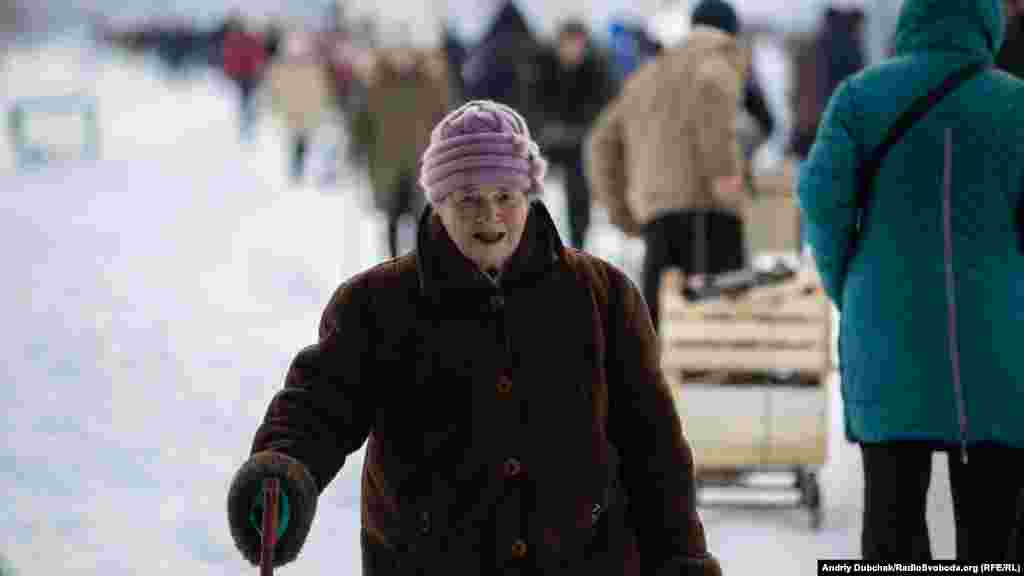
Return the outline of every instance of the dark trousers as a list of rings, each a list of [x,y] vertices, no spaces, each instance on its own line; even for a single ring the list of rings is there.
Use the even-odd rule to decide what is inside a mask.
[[[290,169],[291,179],[294,184],[300,182],[305,172],[305,168],[309,142],[309,135],[305,132],[300,131],[293,134],[292,140]]]
[[[861,444],[864,476],[864,504],[862,534],[862,555],[865,560],[920,561],[932,559],[926,519],[927,499],[933,451],[947,451],[956,533],[956,556],[959,560],[980,562],[1007,560],[1015,546],[1012,542],[1017,513],[1017,503],[1022,487],[1022,477],[1017,469],[1024,456],[1024,450],[988,444],[968,447],[968,464],[962,462],[959,447],[944,447],[918,442],[893,442],[876,444]]]
[[[663,215],[647,224],[643,232],[646,248],[643,270],[643,293],[656,329],[658,325],[658,289],[663,272],[669,267],[679,267],[687,274],[703,273],[716,274],[743,268],[745,264],[745,243],[742,222],[738,217],[730,213],[714,211],[687,211]],[[698,231],[703,231],[703,242],[698,235]]]
[[[256,119],[255,101],[254,100],[256,85],[256,78],[245,77],[238,80],[239,98],[240,107],[239,112],[239,124],[241,137],[246,140],[251,139]]]
[[[552,162],[564,168],[566,176],[565,186],[569,227],[569,239],[572,247],[582,249],[591,220],[591,197],[589,187],[585,176],[581,148],[550,151],[549,156]]]
[[[1013,548],[1010,560],[1024,562],[1024,488],[1022,488],[1018,496],[1017,507],[1017,518],[1014,530],[1012,545]]]
[[[413,203],[414,185],[412,176],[404,173],[399,179],[395,196],[391,201],[391,206],[387,212],[388,226],[387,230],[389,251],[392,258],[399,256],[398,235],[399,224],[401,216],[405,214],[413,214]]]

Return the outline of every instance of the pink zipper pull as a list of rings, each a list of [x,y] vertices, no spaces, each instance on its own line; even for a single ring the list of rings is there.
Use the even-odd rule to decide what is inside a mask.
[[[952,376],[960,429],[961,459],[962,463],[967,464],[967,421],[962,388],[957,327],[956,320],[957,312],[955,294],[955,282],[953,264],[953,256],[951,214],[952,156],[952,129],[948,127],[945,131],[944,148],[944,189],[943,204],[945,251],[946,288],[948,308],[949,343],[952,368]]]

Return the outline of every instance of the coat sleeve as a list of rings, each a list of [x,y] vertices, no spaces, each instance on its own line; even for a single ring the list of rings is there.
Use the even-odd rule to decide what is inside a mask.
[[[753,75],[753,71],[751,71],[751,75],[746,82],[744,88],[744,93],[743,106],[757,122],[765,138],[770,138],[775,129],[776,122],[775,121],[762,88],[760,84]]]
[[[320,325],[318,342],[298,353],[287,372],[284,388],[274,396],[253,441],[252,454],[269,451],[286,454],[304,464],[315,479],[318,490],[322,492],[339,471],[347,456],[358,449],[366,440],[372,427],[375,410],[371,384],[365,378],[370,356],[368,344],[371,338],[365,307],[357,281],[353,280],[339,288],[325,310]]]
[[[702,576],[720,575],[719,563],[708,551],[702,522],[696,508],[696,492],[692,450],[683,432],[670,388],[661,370],[659,344],[647,306],[638,288],[618,270],[609,267],[609,348],[608,352],[609,416],[608,437],[620,454],[622,466],[621,472],[628,503],[628,523],[636,529],[639,551],[650,574],[698,574]]]
[[[800,208],[804,219],[806,235],[826,292],[836,305],[841,308],[843,288],[846,280],[844,267],[856,224],[856,173],[858,161],[858,148],[851,129],[854,121],[852,109],[852,92],[848,81],[843,81],[829,101],[816,137],[806,161],[800,168],[797,187]]]
[[[370,388],[364,378],[369,340],[362,305],[357,302],[357,293],[352,286],[342,286],[333,298],[322,317],[318,343],[302,350],[293,361],[286,377],[284,388],[274,396],[262,424],[257,430],[249,458],[235,474],[228,493],[228,519],[235,544],[246,559],[255,566],[260,560],[260,537],[250,519],[251,512],[260,499],[262,481],[270,476],[282,479],[286,502],[290,504],[290,521],[275,550],[275,567],[287,564],[297,557],[312,526],[318,497],[340,469],[347,455],[359,448],[368,436],[375,410]]]
[[[614,100],[601,112],[587,136],[584,153],[585,174],[595,201],[603,204],[607,207],[611,223],[629,235],[639,235],[640,227],[629,208],[625,197],[628,186],[625,155],[625,144],[621,115],[622,102],[621,97]]]

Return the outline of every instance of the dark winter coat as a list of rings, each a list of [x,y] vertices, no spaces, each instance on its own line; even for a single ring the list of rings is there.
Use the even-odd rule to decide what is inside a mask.
[[[621,271],[594,257],[563,246],[545,207],[534,202],[522,241],[497,287],[460,254],[429,206],[421,218],[416,251],[355,276],[338,289],[323,314],[319,342],[298,354],[256,435],[252,454],[273,450],[302,463],[322,493],[348,457],[368,439],[362,483],[363,574],[499,574],[521,565],[527,574],[648,575],[721,574],[716,560],[708,555],[702,524],[695,508],[692,455],[662,373],[656,335],[638,289]],[[234,482],[233,495],[257,478]]]
[[[863,13],[858,9],[847,11],[831,7],[826,12],[818,38],[818,65],[820,69],[818,89],[822,91],[819,100],[822,104],[826,102],[837,87],[845,78],[861,70],[866,62],[861,42],[860,28],[863,21]]]
[[[527,122],[532,133],[536,133],[538,119],[533,90],[536,82],[536,59],[541,47],[515,2],[508,0],[499,11],[485,36],[466,52],[461,72],[464,91],[462,95],[465,100],[488,99],[506,104],[519,112]]]
[[[594,46],[589,46],[584,60],[576,68],[568,69],[560,63],[556,49],[550,49],[542,51],[537,62],[537,96],[540,143],[545,152],[557,156],[580,153],[587,130],[613,96],[613,87],[610,68],[606,59]],[[552,141],[545,141],[546,127],[561,125],[564,133],[562,137]]]
[[[1024,199],[1024,82],[996,69],[985,70],[952,92],[903,136],[880,165],[856,254],[846,265],[857,216],[857,170],[903,110],[968,63],[992,64],[1003,39],[1004,19],[997,0],[951,3],[941,0],[905,0],[897,27],[895,57],[846,79],[832,97],[808,160],[802,167],[797,188],[808,237],[826,291],[840,309],[840,359],[846,432],[850,439],[867,442],[914,440],[954,443],[964,440],[1024,447],[1024,423],[1019,414],[1024,401],[1024,362],[1019,341],[1024,328],[1024,252],[1020,245],[1021,210]],[[944,197],[944,133],[952,129],[950,243],[956,333],[949,328]],[[962,385],[958,391],[953,378],[951,340],[954,336]]]

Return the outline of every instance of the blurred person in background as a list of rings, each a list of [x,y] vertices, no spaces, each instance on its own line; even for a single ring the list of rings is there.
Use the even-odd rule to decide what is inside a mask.
[[[1010,463],[1024,459],[1024,423],[1019,414],[1024,401],[1024,365],[1018,340],[1024,331],[1024,81],[991,67],[1004,38],[1003,0],[905,0],[897,24],[894,57],[844,80],[832,96],[806,163],[801,167],[797,191],[813,256],[827,293],[840,312],[839,358],[846,439],[860,445],[865,480],[861,552],[869,560],[926,560],[932,557],[926,512],[934,451],[947,453],[955,527],[957,560],[990,561],[1006,560],[1017,498],[1024,482]],[[865,189],[858,184],[873,155],[905,112],[945,85],[949,91],[890,147]]]
[[[865,14],[858,8],[836,6],[830,3],[825,11],[812,45],[804,48],[797,61],[797,95],[799,102],[797,111],[797,125],[792,136],[790,147],[793,153],[800,158],[806,158],[814,139],[827,102],[840,83],[847,77],[861,70],[866,64],[866,51],[864,46],[862,30]]]
[[[222,66],[224,74],[235,84],[239,94],[239,123],[241,136],[245,139],[250,139],[255,121],[255,94],[268,62],[263,39],[258,35],[247,30],[244,22],[239,15],[235,15],[225,23],[221,44]]]
[[[553,49],[542,51],[538,59],[537,97],[538,101],[538,140],[552,163],[564,168],[570,243],[574,247],[582,250],[590,222],[591,198],[583,167],[583,139],[593,122],[610,99],[613,91],[612,80],[607,60],[592,43],[589,32],[584,23],[576,19],[566,21],[560,26]]]
[[[486,99],[503,103],[515,109],[525,117],[531,129],[535,129],[538,121],[538,109],[535,92],[537,59],[542,46],[531,30],[524,15],[513,0],[502,0],[502,4],[482,39],[467,48],[461,72],[464,92],[462,96],[465,100]]]
[[[306,160],[313,133],[323,124],[333,107],[327,66],[310,32],[294,27],[283,34],[281,53],[269,66],[267,78],[272,107],[282,118],[289,135],[289,175],[293,184],[302,183],[306,170]]]
[[[859,8],[843,7],[830,4],[826,10],[817,42],[819,58],[818,63],[821,81],[817,84],[821,93],[819,100],[822,104],[822,113],[825,104],[842,81],[864,68],[866,62],[862,30],[864,19],[863,13]]]
[[[748,52],[747,59],[749,66],[744,83],[742,103],[738,111],[737,138],[744,158],[743,171],[747,185],[752,186],[753,180],[753,158],[759,148],[771,137],[775,130],[776,123],[753,63],[752,47],[744,43],[741,48]],[[706,26],[729,32],[730,18],[722,16],[723,12],[714,8],[712,4],[697,4],[691,15],[691,26]]]
[[[284,34],[283,25],[276,19],[272,19],[267,25],[264,35],[264,49],[268,60],[273,60],[279,55]]]
[[[759,148],[775,133],[776,121],[769,106],[766,96],[759,80],[751,59],[751,66],[744,87],[744,95],[742,105],[742,111],[754,121],[754,133],[742,140],[741,147],[745,157],[749,163]]]
[[[1024,0],[1005,0],[1005,9],[1007,18],[1006,33],[1006,39],[997,56],[996,63],[998,67],[1020,78],[1024,78]]]
[[[328,5],[325,20],[325,29],[320,35],[320,41],[327,64],[335,107],[341,117],[351,124],[354,102],[358,96],[355,87],[354,61],[357,50],[351,31],[351,23],[343,2],[333,2]]]
[[[447,59],[451,87],[452,103],[461,105],[464,101],[465,87],[461,73],[466,57],[467,49],[465,44],[458,36],[456,31],[449,23],[442,27],[442,38],[441,45]]]
[[[352,137],[358,149],[365,150],[375,206],[387,216],[387,239],[390,257],[400,256],[399,231],[403,218],[414,222],[424,206],[422,194],[418,193],[416,182],[419,158],[429,143],[431,129],[450,108],[450,84],[446,58],[441,50],[403,46],[376,49],[367,80],[367,93],[361,107],[356,111],[352,129]]]
[[[523,118],[505,105],[474,100],[446,115],[433,129],[417,175],[428,206],[420,217],[415,251],[355,275],[338,288],[322,315],[318,342],[298,353],[256,432],[247,461],[236,472],[228,491],[227,512],[233,540],[248,562],[259,563],[262,480],[280,477],[288,522],[281,521],[274,561],[279,566],[298,557],[313,523],[319,498],[355,451],[366,443],[362,480],[361,573],[367,576],[458,575],[721,576],[719,561],[710,553],[696,500],[693,455],[659,364],[657,337],[636,286],[619,269],[591,255],[564,246],[542,199],[546,163]]]
[[[746,260],[742,216],[750,199],[743,180],[743,160],[737,139],[736,123],[750,58],[736,38],[741,24],[733,7],[722,0],[704,0],[694,9],[694,19],[711,24],[696,24],[682,41],[665,49],[631,76],[620,93],[601,114],[588,138],[587,173],[595,198],[607,207],[612,224],[629,236],[643,236],[646,246],[643,270],[643,291],[653,319],[658,326],[658,288],[662,272],[669,267],[680,267],[686,275],[715,274],[742,268]]]
[[[609,26],[609,45],[611,56],[613,83],[615,94],[619,90],[627,78],[647,60],[661,52],[663,46],[659,40],[652,36],[648,27],[636,22],[626,19],[614,19]]]

